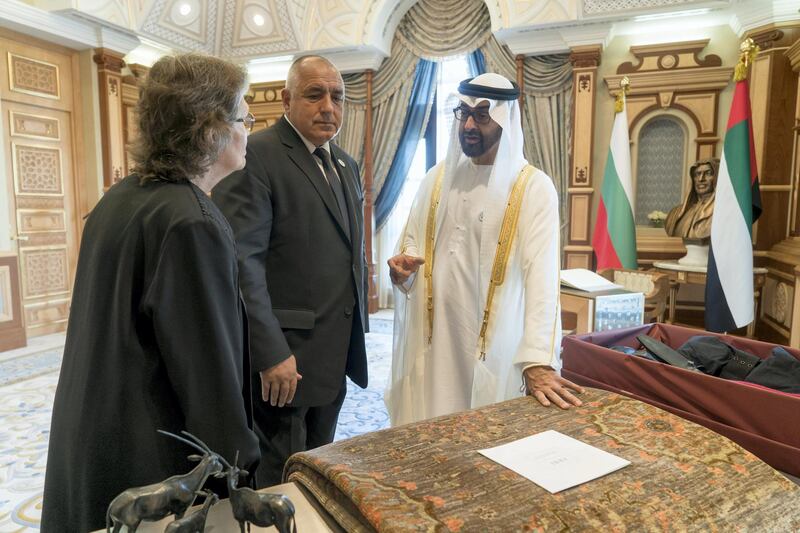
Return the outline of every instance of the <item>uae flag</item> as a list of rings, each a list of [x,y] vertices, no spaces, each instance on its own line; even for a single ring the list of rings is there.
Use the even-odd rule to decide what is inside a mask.
[[[713,213],[705,295],[705,326],[707,330],[717,332],[730,331],[745,326],[754,320],[752,230],[752,225],[761,213],[761,205],[752,130],[751,115],[747,79],[743,76],[736,84],[724,142]]]
[[[610,144],[601,191],[601,196],[592,243],[597,259],[597,269],[610,268],[637,269],[635,226],[634,222],[629,137],[624,91],[617,105],[617,111],[613,125]]]

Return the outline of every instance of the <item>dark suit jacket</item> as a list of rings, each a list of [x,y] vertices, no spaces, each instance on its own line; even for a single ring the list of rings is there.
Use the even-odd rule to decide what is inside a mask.
[[[211,194],[233,227],[238,247],[241,283],[249,319],[251,357],[255,373],[275,365],[294,353],[301,376],[292,406],[324,405],[334,400],[343,383],[345,373],[357,384],[363,387],[368,383],[364,334],[368,329],[366,302],[367,288],[363,230],[363,198],[357,165],[353,159],[331,142],[331,155],[344,187],[352,235],[345,234],[336,200],[315,159],[284,116],[280,121],[268,129],[252,134],[248,140],[246,167],[223,180]]]
[[[176,440],[156,433],[159,428],[178,434],[185,428],[232,462],[238,450],[240,462],[251,468],[260,458],[257,436],[251,430],[249,364],[246,351],[234,239],[224,216],[200,189],[189,183],[152,182],[142,186],[136,176],[128,176],[109,190],[90,214],[83,233],[60,377],[55,397],[44,489],[42,531],[82,532],[103,528],[107,504],[126,488],[151,484],[191,470],[197,465],[186,458],[197,451]]]

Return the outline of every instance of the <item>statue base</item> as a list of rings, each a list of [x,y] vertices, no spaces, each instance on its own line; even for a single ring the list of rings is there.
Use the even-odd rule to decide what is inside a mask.
[[[687,250],[687,255],[677,260],[680,265],[706,267],[708,263],[709,244],[699,244],[703,241],[695,240],[684,240],[684,244]]]

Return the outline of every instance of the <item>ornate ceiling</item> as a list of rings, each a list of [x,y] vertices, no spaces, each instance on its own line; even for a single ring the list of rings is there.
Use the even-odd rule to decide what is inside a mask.
[[[140,42],[152,47],[158,56],[163,52],[196,50],[244,62],[255,63],[287,58],[311,50],[328,55],[344,71],[376,67],[389,53],[393,35],[399,20],[417,0],[2,0],[16,6],[13,16],[22,22],[40,20],[61,27],[80,25],[101,34],[100,45],[127,53]],[[785,11],[797,17],[796,0],[485,0],[495,35],[516,53],[531,54],[564,51],[573,46],[590,42],[601,43],[612,34],[612,23],[700,8],[716,13],[727,20],[743,13],[753,21],[772,16],[767,22],[777,20],[776,13]],[[5,15],[0,5],[0,24]],[[132,42],[129,49],[120,49]]]
[[[336,50],[351,47],[368,46],[388,53],[391,31],[385,39],[383,29],[387,26],[395,27],[400,18],[413,5],[414,0],[139,0],[25,0],[30,4],[42,9],[72,17],[90,19],[134,32],[141,37],[174,50],[196,50],[233,59],[248,59],[291,54],[309,50]]]

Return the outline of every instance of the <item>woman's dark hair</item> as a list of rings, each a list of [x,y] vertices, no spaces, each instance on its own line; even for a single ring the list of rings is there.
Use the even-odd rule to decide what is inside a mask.
[[[241,97],[247,87],[247,74],[243,68],[225,60],[199,54],[192,53],[163,57],[154,64],[141,85],[137,108],[139,129],[138,135],[130,147],[134,168],[142,183],[153,180],[182,181],[203,175],[216,160],[231,139],[231,123],[236,117]]]

